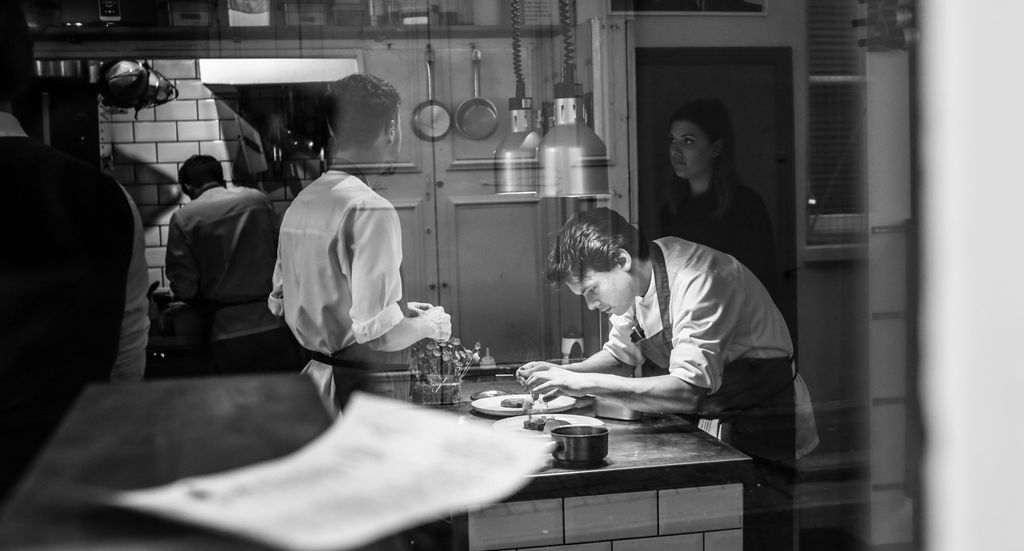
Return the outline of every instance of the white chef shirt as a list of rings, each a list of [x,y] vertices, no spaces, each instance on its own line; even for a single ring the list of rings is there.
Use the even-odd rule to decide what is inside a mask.
[[[166,274],[175,295],[186,300],[200,298],[218,306],[212,315],[211,340],[218,341],[275,330],[283,326],[281,320],[268,312],[262,301],[271,288],[271,278],[277,255],[277,232],[279,217],[264,192],[249,188],[216,186],[207,190],[171,215],[166,252]]]
[[[735,258],[714,249],[674,237],[665,237],[654,242],[664,250],[670,293],[670,319],[673,330],[669,374],[712,393],[721,387],[724,364],[742,358],[762,359],[792,357],[793,347],[784,319],[760,281]],[[604,348],[618,360],[628,365],[639,366],[643,363],[643,356],[630,337],[637,322],[649,338],[662,330],[661,313],[657,299],[656,282],[652,274],[651,284],[644,296],[636,299],[632,308],[626,314],[610,316],[611,330]]]
[[[721,388],[725,364],[738,359],[763,359],[793,357],[793,345],[784,319],[760,280],[734,257],[711,248],[675,237],[665,237],[653,242],[664,251],[670,294],[669,319],[672,325],[672,348],[669,360],[669,374],[712,394]],[[644,360],[639,348],[630,340],[637,323],[648,337],[656,335],[663,327],[657,295],[656,280],[652,274],[650,286],[643,297],[636,298],[633,307],[622,316],[612,315],[609,338],[604,348],[618,360],[639,369]],[[802,457],[814,449],[819,442],[810,394],[801,376],[797,375],[794,382],[794,398],[796,430],[796,458]],[[719,437],[716,426],[713,435]]]
[[[277,262],[273,277],[273,290],[268,300],[270,311],[282,316],[303,347],[330,355],[356,343],[365,343],[383,336],[403,319],[404,314],[398,304],[403,295],[399,270],[402,260],[401,230],[398,216],[392,205],[358,178],[337,170],[330,170],[300,192],[283,217],[280,233]]]

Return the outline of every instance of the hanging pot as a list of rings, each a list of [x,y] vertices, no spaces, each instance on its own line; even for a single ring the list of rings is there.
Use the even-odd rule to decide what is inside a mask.
[[[451,117],[450,112],[444,104],[434,99],[434,88],[433,75],[434,53],[428,44],[426,52],[427,99],[416,106],[413,112],[411,124],[414,134],[421,139],[435,141],[440,139],[447,135],[451,127]]]
[[[485,98],[481,97],[480,74],[480,67],[482,60],[482,55],[479,49],[473,47],[471,55],[473,90],[473,97],[466,100],[460,104],[456,112],[456,127],[460,134],[469,139],[480,140],[490,137],[495,131],[498,125],[497,110],[494,104]]]

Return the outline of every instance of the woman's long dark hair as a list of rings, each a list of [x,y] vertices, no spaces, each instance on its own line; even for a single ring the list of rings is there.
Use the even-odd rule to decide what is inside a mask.
[[[677,121],[687,121],[696,125],[707,135],[711,143],[720,140],[722,145],[720,153],[714,160],[712,166],[712,174],[709,191],[713,196],[715,205],[714,216],[721,218],[732,201],[733,192],[739,182],[733,167],[733,159],[734,147],[732,125],[727,111],[723,103],[717,99],[697,99],[684,104],[673,112],[668,123],[669,127]],[[669,206],[674,216],[679,192],[675,189],[678,185],[669,186]],[[689,190],[688,181],[673,174],[674,183],[685,185]]]

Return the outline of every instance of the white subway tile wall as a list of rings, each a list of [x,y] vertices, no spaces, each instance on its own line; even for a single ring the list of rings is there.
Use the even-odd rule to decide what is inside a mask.
[[[704,551],[703,533],[678,535],[626,540],[619,540],[612,542],[612,551]]]
[[[722,531],[704,533],[704,551],[743,551],[743,541],[742,530],[726,530]]]
[[[622,539],[658,535],[658,500],[656,491],[640,492],[568,498],[564,499],[565,539],[566,543],[570,543]]]
[[[659,491],[659,534],[678,534],[702,531],[741,528],[743,500],[741,484],[732,484]]]
[[[529,551],[612,551],[612,542],[608,541],[604,542],[595,542],[580,544],[573,544],[553,546],[535,547],[529,548]]]
[[[742,484],[712,486],[577,497],[496,504],[468,514],[469,551],[511,550],[532,551],[742,551]]]
[[[563,543],[562,499],[549,499],[524,502],[501,503],[470,515],[469,530],[469,548],[475,550],[494,550],[507,548],[514,544],[520,546],[531,546],[550,545]]]
[[[149,265],[149,279],[166,287],[168,283],[163,268],[170,215],[189,199],[182,195],[176,175],[182,163],[194,154],[209,154],[221,161],[228,184],[233,185],[234,160],[238,154],[238,126],[237,99],[221,100],[202,82],[195,59],[150,60],[152,67],[174,83],[178,91],[177,100],[139,111],[100,107],[100,129],[101,154],[105,157],[109,173],[122,184],[138,206],[145,230],[146,258]],[[283,214],[293,197],[282,182],[272,182],[267,188],[273,190],[270,196],[276,210]],[[289,176],[301,178],[303,186],[320,175],[318,163],[314,162],[308,166],[290,168]]]

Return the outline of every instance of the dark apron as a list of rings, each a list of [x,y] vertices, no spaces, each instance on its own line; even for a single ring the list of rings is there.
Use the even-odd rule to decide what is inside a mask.
[[[753,458],[753,480],[744,484],[744,549],[762,551],[793,551],[796,534],[793,495],[796,436],[794,383],[796,376],[793,372],[791,357],[774,359],[742,359],[727,363],[724,367],[722,385],[718,391],[705,397],[697,414],[688,417],[692,420],[718,419],[721,424],[721,437],[723,441]],[[672,345],[672,330],[669,312],[670,291],[664,254],[656,243],[651,243],[651,254],[657,294],[663,329],[656,335],[646,337],[638,323],[633,338],[645,358],[643,376],[663,375],[667,373]]]
[[[772,461],[792,461],[795,456],[795,423],[794,376],[791,357],[770,359],[738,359],[724,365],[721,389],[704,397],[699,410],[689,417],[693,419],[717,419],[720,423],[722,440],[749,455]],[[656,243],[651,243],[650,248],[658,302],[663,328],[658,334],[646,336],[638,324],[633,335],[633,341],[644,356],[643,376],[667,375],[672,347],[672,328],[670,312],[670,289],[663,251]]]
[[[309,350],[312,359],[332,367],[335,389],[335,402],[339,410],[344,408],[351,394],[356,391],[371,391],[375,379],[391,379],[390,373],[408,371],[408,364],[394,363],[395,353],[376,351],[371,349],[368,345],[356,343],[329,355],[318,351]],[[332,163],[330,168],[353,176],[367,183],[365,175],[357,166],[346,160],[336,159]],[[407,311],[407,304],[402,271],[400,266],[400,278],[403,286],[402,297],[397,304],[404,316]]]

